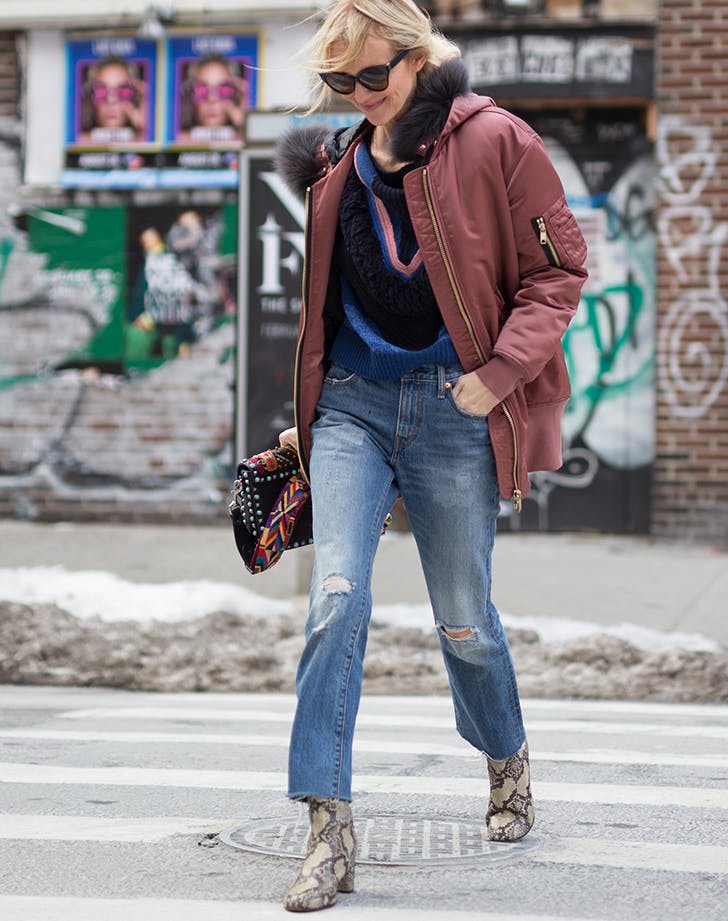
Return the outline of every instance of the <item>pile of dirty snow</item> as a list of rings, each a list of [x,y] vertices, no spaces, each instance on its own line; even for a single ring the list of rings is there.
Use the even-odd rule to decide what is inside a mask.
[[[131,689],[170,691],[292,691],[306,613],[289,602],[268,600],[238,586],[207,581],[139,585],[104,572],[68,572],[57,566],[0,570],[0,683],[104,686]],[[502,615],[524,697],[570,697],[728,703],[728,652],[702,636],[653,631],[627,624],[604,628],[586,622]],[[447,693],[448,686],[428,605],[387,605],[374,608],[365,667],[365,693]]]

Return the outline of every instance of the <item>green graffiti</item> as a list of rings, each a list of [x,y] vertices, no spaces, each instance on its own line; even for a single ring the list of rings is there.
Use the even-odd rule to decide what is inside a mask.
[[[639,385],[650,386],[654,359],[653,348],[644,349],[644,343],[639,343],[638,322],[644,313],[645,301],[643,290],[629,276],[626,283],[607,287],[600,292],[583,294],[577,314],[566,332],[563,342],[569,375],[575,387],[570,407],[573,412],[577,403],[583,408],[585,403],[588,408],[582,419],[577,436],[583,436],[601,402],[617,399]],[[586,375],[584,358],[585,341],[589,344],[593,358]],[[617,363],[628,352],[639,357],[633,362],[623,362],[617,370]],[[616,302],[627,304],[626,313],[617,309]]]
[[[0,239],[0,296],[2,293],[3,284],[11,253],[14,248],[14,240],[10,237],[4,237]]]

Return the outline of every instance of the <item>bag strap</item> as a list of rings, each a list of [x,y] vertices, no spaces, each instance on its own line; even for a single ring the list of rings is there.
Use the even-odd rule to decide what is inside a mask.
[[[287,481],[271,510],[253,552],[250,567],[251,573],[259,573],[275,564],[287,547],[299,516],[310,496],[310,488],[304,478],[297,474]]]

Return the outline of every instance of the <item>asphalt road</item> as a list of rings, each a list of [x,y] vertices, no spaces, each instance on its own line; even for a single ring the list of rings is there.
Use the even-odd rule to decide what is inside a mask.
[[[486,845],[472,858],[465,837],[481,825],[487,794],[482,762],[452,729],[451,705],[447,698],[364,698],[355,747],[355,813],[364,861],[358,867],[355,894],[342,896],[325,917],[351,921],[725,921],[728,902],[728,707],[527,700],[523,702],[532,755],[537,822],[524,847]],[[293,700],[285,695],[177,695],[67,688],[0,687],[0,917],[3,921],[263,921],[291,916],[279,907],[281,895],[294,876],[297,862],[289,857],[237,850],[218,837],[240,827],[266,845],[262,829],[279,828],[277,847],[293,849],[300,808],[284,798],[287,743]],[[383,865],[377,847],[390,847],[388,859],[402,859],[403,853],[422,859],[418,865]],[[391,829],[399,829],[394,858]]]

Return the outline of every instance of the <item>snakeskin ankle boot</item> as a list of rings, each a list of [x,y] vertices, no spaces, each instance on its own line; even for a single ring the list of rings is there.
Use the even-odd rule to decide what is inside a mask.
[[[490,788],[490,801],[486,816],[488,838],[493,841],[517,841],[528,833],[534,823],[534,808],[530,785],[530,774],[528,745],[525,741],[518,752],[508,759],[501,761],[487,760]]]
[[[308,796],[309,815],[311,829],[308,841],[307,854],[297,878],[285,895],[284,906],[287,910],[299,912],[313,911],[329,907],[335,903],[338,892],[352,892],[354,888],[354,877],[356,842],[350,803],[339,799],[326,799]]]

